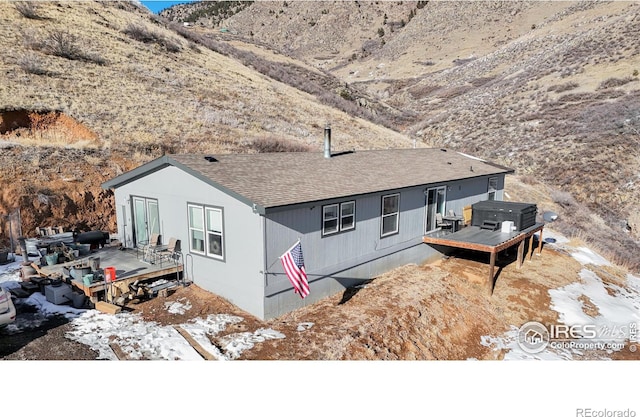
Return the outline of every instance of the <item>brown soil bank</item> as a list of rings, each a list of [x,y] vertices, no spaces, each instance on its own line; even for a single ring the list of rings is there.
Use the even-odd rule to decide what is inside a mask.
[[[131,168],[131,163],[119,157],[115,157],[107,150],[25,146],[0,141],[0,214],[10,213],[19,208],[22,222],[22,235],[27,236],[34,236],[36,226],[61,226],[68,230],[88,230],[99,229],[112,232],[116,231],[112,192],[103,190],[100,185],[105,181]]]
[[[59,111],[42,111],[22,109],[6,109],[0,111],[0,134],[4,136],[4,139],[23,143],[35,140],[47,142],[52,141],[58,143],[70,144],[79,142],[83,142],[85,146],[90,145],[94,146],[99,144],[98,136],[88,128],[71,117]]]

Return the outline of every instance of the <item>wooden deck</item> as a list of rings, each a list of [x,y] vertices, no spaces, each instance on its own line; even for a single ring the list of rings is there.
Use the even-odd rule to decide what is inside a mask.
[[[534,249],[533,244],[533,238],[534,234],[539,232],[538,247],[538,253],[541,253],[542,247],[542,236],[544,223],[536,223],[536,224],[524,230],[507,233],[482,229],[477,226],[468,226],[456,232],[443,235],[430,235],[424,236],[423,241],[428,244],[445,246],[484,252],[490,253],[490,267],[488,283],[488,293],[492,294],[494,285],[495,269],[495,263],[497,254],[502,251],[517,244],[518,244],[517,261],[517,269],[521,268],[524,258],[524,252],[525,242],[528,238],[530,251],[529,258],[533,253]]]
[[[121,250],[117,247],[105,247],[89,255],[70,262],[48,266],[40,266],[40,272],[46,274],[63,274],[63,268],[85,263],[91,258],[100,258],[100,268],[112,267],[116,268],[116,280],[110,285],[102,281],[94,282],[90,285],[85,285],[81,278],[71,279],[71,284],[84,292],[86,296],[91,297],[93,301],[100,299],[107,290],[118,289],[123,293],[127,291],[130,283],[161,277],[172,274],[176,277],[184,270],[182,265],[166,261],[162,263],[149,264],[138,257],[135,250]]]

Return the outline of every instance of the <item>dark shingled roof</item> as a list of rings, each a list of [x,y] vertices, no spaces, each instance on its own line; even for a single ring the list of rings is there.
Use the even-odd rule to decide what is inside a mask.
[[[251,205],[255,204],[260,209],[296,204],[438,183],[469,178],[514,172],[513,170],[453,151],[433,148],[414,148],[347,152],[335,154],[330,158],[324,158],[323,153],[309,152],[217,155],[213,157],[191,154],[178,154],[164,156],[104,183],[102,188],[114,188],[170,165],[175,166]]]

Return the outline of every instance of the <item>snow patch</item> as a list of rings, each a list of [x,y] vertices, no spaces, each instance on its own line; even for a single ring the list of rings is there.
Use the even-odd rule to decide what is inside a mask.
[[[559,313],[559,317],[562,323],[573,325],[578,324],[583,325],[587,324],[596,326],[596,329],[600,330],[599,341],[615,341],[616,338],[628,336],[620,333],[623,329],[627,329],[631,321],[640,322],[640,294],[636,291],[626,289],[614,284],[606,283],[593,271],[583,269],[579,274],[582,282],[573,283],[561,288],[549,291],[551,298],[551,308]],[[598,315],[593,317],[584,311],[583,298],[588,299],[597,309]],[[604,329],[611,330],[610,334],[604,333]]]
[[[191,310],[192,306],[189,301],[183,298],[179,300],[171,302],[165,302],[165,308],[169,313],[174,314],[184,315],[186,311]],[[180,301],[185,301],[184,303]]]
[[[309,329],[315,324],[311,322],[302,322],[300,323],[299,323],[296,330],[299,331],[304,331]]]
[[[605,282],[593,271],[585,269],[579,272],[580,281],[549,291],[551,302],[550,308],[558,312],[560,324],[573,325],[594,325],[596,335],[595,339],[589,338],[577,341],[609,344],[606,348],[588,351],[589,355],[598,359],[608,359],[608,354],[622,347],[629,338],[630,323],[640,323],[640,278],[632,275],[627,275],[628,288]],[[542,352],[535,354],[524,351],[518,343],[518,327],[512,326],[510,330],[498,337],[488,336],[481,336],[480,344],[493,349],[506,351],[504,360],[516,359],[571,360],[588,352],[578,348],[548,345]]]
[[[220,339],[222,348],[227,352],[226,356],[230,359],[235,359],[239,357],[243,351],[253,348],[256,343],[264,342],[264,341],[272,339],[280,339],[285,338],[285,335],[274,330],[261,328],[252,333],[248,332],[238,333],[225,336]]]
[[[586,247],[579,247],[572,251],[571,256],[577,260],[584,265],[591,264],[595,265],[602,266],[610,265],[610,262],[590,249]]]

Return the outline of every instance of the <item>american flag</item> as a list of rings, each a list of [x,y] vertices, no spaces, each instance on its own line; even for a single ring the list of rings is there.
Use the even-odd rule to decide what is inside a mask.
[[[310,293],[309,288],[300,241],[299,241],[280,257],[285,272],[294,287],[294,292],[300,294],[301,298],[305,298]]]

